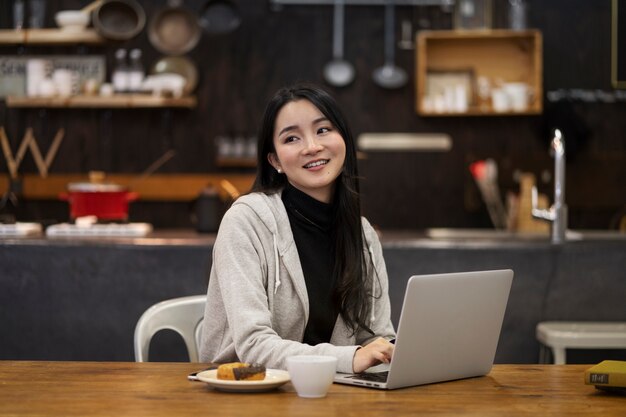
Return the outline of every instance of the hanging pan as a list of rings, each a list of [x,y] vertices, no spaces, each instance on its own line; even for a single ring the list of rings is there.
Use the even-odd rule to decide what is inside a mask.
[[[200,13],[200,24],[205,31],[210,34],[220,34],[229,33],[237,29],[241,23],[241,17],[237,7],[231,0],[208,0],[204,5]]]
[[[148,32],[150,43],[159,51],[168,55],[182,55],[194,48],[200,40],[201,32],[197,17],[189,10],[182,6],[182,1],[178,0],[170,0],[167,6],[157,11],[150,21]]]
[[[100,35],[106,38],[114,40],[127,40],[132,38],[141,32],[145,25],[146,17],[144,10],[135,0],[104,0],[93,12],[92,18],[93,26]]]

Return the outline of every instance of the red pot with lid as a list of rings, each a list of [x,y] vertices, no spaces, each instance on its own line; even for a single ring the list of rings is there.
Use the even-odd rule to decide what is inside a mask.
[[[73,221],[78,217],[87,216],[96,216],[98,220],[113,221],[126,221],[128,218],[128,212],[129,202],[137,200],[139,196],[138,193],[129,191],[123,186],[111,183],[85,182],[69,183],[68,191],[60,194],[60,199],[68,201],[70,208],[70,216]]]

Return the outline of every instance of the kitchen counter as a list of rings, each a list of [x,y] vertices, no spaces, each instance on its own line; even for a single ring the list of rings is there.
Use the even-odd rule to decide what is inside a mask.
[[[214,235],[197,233],[190,230],[158,230],[142,238],[51,238],[40,236],[0,239],[0,341],[0,359],[69,360],[133,360],[132,340],[135,323],[148,306],[164,299],[206,292]],[[535,363],[538,358],[538,346],[534,334],[535,324],[542,320],[579,320],[626,321],[626,238],[589,234],[561,245],[552,245],[544,236],[517,236],[491,232],[483,235],[465,233],[443,236],[434,229],[430,231],[382,231],[381,238],[389,276],[393,321],[397,324],[407,279],[414,274],[510,268],[516,272],[496,358],[497,363]],[[184,360],[182,343],[169,332],[158,336],[151,352],[154,358],[165,360]]]

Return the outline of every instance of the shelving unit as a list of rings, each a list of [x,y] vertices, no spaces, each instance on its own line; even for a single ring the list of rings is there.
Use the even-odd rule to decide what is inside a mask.
[[[195,96],[186,96],[178,98],[171,98],[161,97],[144,94],[122,94],[110,96],[96,96],[81,95],[66,97],[7,97],[7,107],[14,108],[159,108],[163,107],[184,108],[195,108],[197,104],[197,100]]]
[[[0,30],[0,45],[14,45],[18,44],[41,45],[62,45],[85,44],[103,44],[107,41],[99,35],[92,29],[86,29],[79,32],[74,32],[60,29],[50,28],[48,29],[37,29],[15,30],[6,29]]]
[[[113,183],[118,184],[138,193],[142,201],[177,201],[182,202],[194,200],[200,191],[208,185],[214,185],[219,191],[221,197],[225,199],[229,198],[227,191],[218,186],[224,180],[228,180],[238,192],[248,192],[254,180],[254,174],[198,174],[188,173],[166,174],[154,174],[144,178],[140,178],[140,174],[106,174],[106,180]],[[50,174],[45,179],[36,174],[21,174],[19,178],[21,189],[21,198],[37,200],[58,200],[60,193],[67,191],[67,184],[75,182],[85,182],[89,180],[86,174],[71,174]],[[0,177],[0,193],[5,193],[10,186],[8,178]]]
[[[543,70],[542,55],[542,36],[539,30],[514,31],[510,30],[478,30],[476,31],[422,31],[417,36],[416,69],[416,112],[423,116],[475,116],[532,115],[541,114],[543,93],[542,74]],[[428,72],[447,72],[470,71],[474,80],[481,75],[492,80],[501,80],[505,82],[522,82],[529,85],[532,92],[527,111],[517,112],[495,112],[492,107],[479,107],[474,97],[470,97],[470,104],[467,111],[455,113],[449,112],[436,112],[427,108],[424,104]]]

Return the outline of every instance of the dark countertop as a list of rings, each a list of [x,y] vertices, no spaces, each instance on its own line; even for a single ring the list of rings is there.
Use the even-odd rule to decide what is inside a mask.
[[[52,238],[44,237],[0,238],[0,289],[0,359],[67,360],[133,360],[132,338],[135,324],[143,312],[154,303],[170,298],[205,293],[212,261],[211,250],[216,235],[196,233],[192,230],[158,230],[143,238]],[[454,237],[432,231],[383,231],[381,239],[389,278],[389,290],[394,324],[398,321],[407,280],[412,275],[464,271],[511,268],[516,271],[496,358],[497,363],[533,363],[537,361],[539,348],[534,333],[536,324],[543,320],[569,320],[626,321],[626,240],[621,235],[611,236],[586,234],[584,240],[573,240],[561,245],[552,245],[546,236],[514,236],[492,231],[456,231]],[[164,344],[162,360],[181,360],[172,353],[181,342],[168,340]]]
[[[389,230],[379,231],[382,245],[386,248],[413,247],[435,248],[450,247],[468,248],[473,247],[499,247],[552,246],[548,236],[530,233],[522,234],[486,229],[431,229],[427,230]],[[35,235],[20,237],[0,237],[0,245],[133,245],[144,245],[148,246],[161,245],[184,246],[212,246],[216,235],[212,233],[199,233],[191,229],[158,229],[143,237],[112,237],[106,236],[82,237],[48,237],[44,235]],[[615,231],[587,230],[589,231],[572,231],[568,233],[569,239],[566,244],[579,244],[583,242],[619,242],[626,243],[626,234]]]

